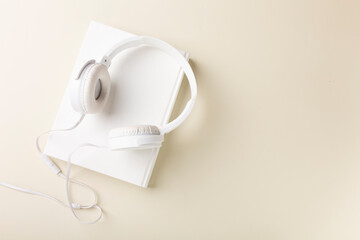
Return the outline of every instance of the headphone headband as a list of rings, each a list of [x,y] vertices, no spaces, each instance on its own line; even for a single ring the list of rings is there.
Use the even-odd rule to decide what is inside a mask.
[[[147,45],[158,49],[166,53],[176,60],[176,61],[181,67],[187,77],[189,84],[191,92],[191,99],[187,103],[182,113],[175,119],[169,123],[164,126],[159,127],[161,134],[169,133],[180,125],[189,115],[194,105],[196,99],[197,93],[197,88],[195,76],[189,63],[179,51],[167,43],[158,39],[150,37],[140,36],[135,36],[137,37],[132,37],[118,43],[105,54],[100,62],[108,67],[110,67],[112,59],[118,54],[124,50],[131,48],[136,47],[143,45]]]

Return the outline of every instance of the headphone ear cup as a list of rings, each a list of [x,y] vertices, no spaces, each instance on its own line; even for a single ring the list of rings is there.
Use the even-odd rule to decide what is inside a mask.
[[[134,126],[126,126],[117,128],[110,131],[109,136],[109,148],[112,150],[139,149],[154,148],[160,147],[164,137],[161,133],[158,127],[151,125],[138,125]]]
[[[110,130],[109,136],[110,138],[115,137],[137,136],[140,135],[160,135],[160,133],[159,128],[153,125],[135,125],[131,126],[125,126]]]
[[[74,109],[78,112],[84,114],[88,114],[97,113],[101,111],[105,106],[108,100],[110,94],[111,86],[111,82],[109,73],[107,68],[105,65],[97,63],[92,63],[85,67],[85,68],[80,75],[79,79],[73,80],[71,88],[71,102]]]

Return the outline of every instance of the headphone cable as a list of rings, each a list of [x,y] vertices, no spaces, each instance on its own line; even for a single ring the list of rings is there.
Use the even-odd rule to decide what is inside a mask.
[[[65,129],[61,129],[51,130],[43,133],[39,135],[36,139],[36,147],[40,155],[43,160],[54,173],[61,177],[65,179],[65,183],[67,203],[65,203],[47,194],[19,187],[8,183],[0,182],[0,185],[11,189],[26,193],[43,197],[50,199],[64,206],[69,208],[76,219],[77,218],[81,223],[88,224],[93,224],[98,222],[102,217],[102,210],[97,204],[97,196],[94,190],[88,185],[80,181],[70,178],[71,162],[72,157],[77,150],[84,147],[89,147],[106,148],[106,146],[101,146],[93,144],[88,143],[82,144],[78,146],[69,154],[67,166],[67,174],[65,175],[63,174],[61,169],[46,155],[43,152],[40,146],[40,139],[43,135],[55,132],[71,131],[72,130],[79,126],[79,125],[83,120],[86,114],[82,114],[80,118],[72,127]],[[71,201],[71,195],[69,191],[69,187],[70,183],[78,184],[79,185],[90,190],[92,192],[94,200],[92,204],[84,205],[79,204]],[[82,209],[90,209],[92,208],[96,209],[100,212],[98,216],[95,220],[89,221],[85,221],[80,219],[77,215],[75,209],[79,210]]]

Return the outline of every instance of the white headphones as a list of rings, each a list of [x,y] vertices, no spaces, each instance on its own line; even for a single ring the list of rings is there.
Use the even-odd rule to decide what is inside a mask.
[[[110,150],[140,149],[160,147],[166,133],[170,132],[179,126],[189,115],[194,105],[197,94],[197,88],[195,76],[189,63],[179,51],[167,43],[158,39],[150,37],[138,36],[121,41],[117,44],[105,54],[100,63],[98,63],[94,60],[90,60],[86,62],[75,79],[71,81],[70,93],[71,103],[74,110],[82,114],[88,114],[99,113],[105,106],[109,97],[111,86],[111,81],[108,69],[111,64],[111,60],[118,54],[127,49],[143,45],[147,45],[163,51],[172,57],[181,67],[187,77],[191,92],[191,97],[183,111],[177,118],[163,126],[144,125],[130,126],[126,126],[113,129],[109,132],[108,146]]]
[[[180,125],[189,115],[194,105],[197,93],[197,87],[194,74],[187,60],[174,48],[168,44],[158,39],[147,37],[132,37],[115,45],[102,59],[100,64],[93,60],[88,61],[81,69],[76,79],[71,81],[71,103],[74,109],[81,114],[81,118],[72,127],[65,129],[61,129],[48,131],[38,136],[36,140],[36,145],[41,157],[53,172],[66,180],[66,189],[67,203],[61,201],[49,195],[35,191],[15,186],[1,181],[0,185],[19,191],[48,198],[57,202],[69,208],[75,217],[82,223],[91,224],[98,222],[102,216],[102,210],[97,204],[97,200],[96,193],[86,184],[74,179],[70,178],[71,159],[74,152],[83,147],[91,147],[104,148],[112,150],[133,149],[138,149],[160,147],[164,138],[164,134],[170,132]],[[79,145],[70,154],[68,158],[68,164],[66,176],[62,171],[41,149],[39,141],[40,137],[51,132],[68,131],[75,129],[81,122],[84,118],[85,114],[100,112],[104,107],[109,97],[111,85],[110,76],[108,70],[112,59],[123,50],[141,45],[145,44],[163,51],[171,56],[180,64],[188,79],[191,91],[191,97],[182,113],[173,121],[163,126],[143,125],[122,127],[111,130],[109,134],[109,142],[108,146],[102,146],[86,143]],[[72,201],[69,186],[70,183],[75,183],[91,190],[94,196],[94,201],[92,204],[82,205]],[[91,221],[85,221],[80,219],[77,215],[74,209],[90,209],[95,207],[99,212],[98,217]]]

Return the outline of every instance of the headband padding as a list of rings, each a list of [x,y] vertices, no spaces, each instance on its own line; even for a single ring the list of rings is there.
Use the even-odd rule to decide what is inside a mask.
[[[109,97],[111,86],[111,82],[109,73],[106,66],[102,64],[96,63],[92,64],[85,69],[85,74],[81,78],[82,84],[80,92],[81,103],[85,113],[97,113],[101,111],[105,106]],[[94,95],[97,82],[100,78],[102,88],[101,93],[98,99],[95,99]]]
[[[110,138],[119,137],[129,136],[148,135],[160,135],[160,132],[158,127],[151,125],[136,125],[134,126],[126,126],[117,128],[110,131],[109,136]]]

